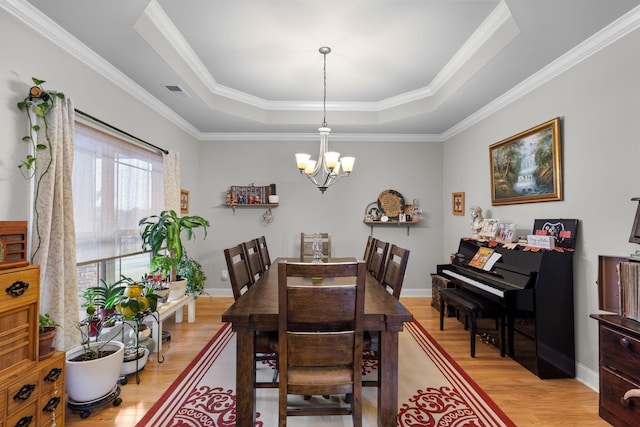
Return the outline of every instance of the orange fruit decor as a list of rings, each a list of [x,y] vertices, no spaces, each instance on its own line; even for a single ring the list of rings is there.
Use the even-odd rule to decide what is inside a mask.
[[[142,295],[143,291],[143,286],[138,284],[134,284],[132,285],[128,285],[125,289],[123,295],[126,297],[132,298],[136,298]]]

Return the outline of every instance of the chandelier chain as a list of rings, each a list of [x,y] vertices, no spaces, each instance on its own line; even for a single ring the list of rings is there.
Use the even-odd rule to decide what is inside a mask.
[[[327,127],[328,126],[326,120],[326,104],[327,82],[327,76],[326,65],[327,53],[323,53],[324,62],[324,66],[323,70],[324,74],[324,78],[323,85],[324,83],[323,102],[323,121],[322,125],[323,127]]]

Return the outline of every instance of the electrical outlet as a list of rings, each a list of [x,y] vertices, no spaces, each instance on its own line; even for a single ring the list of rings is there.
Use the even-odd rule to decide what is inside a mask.
[[[221,280],[224,281],[228,280],[228,270],[224,269],[221,274]]]

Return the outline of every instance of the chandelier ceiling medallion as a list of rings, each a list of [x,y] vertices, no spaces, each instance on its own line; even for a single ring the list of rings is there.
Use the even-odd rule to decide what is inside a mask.
[[[323,55],[324,63],[324,86],[323,109],[323,121],[321,127],[318,129],[320,134],[320,147],[318,160],[311,160],[309,154],[301,153],[295,154],[297,166],[301,174],[305,174],[319,189],[323,193],[341,177],[349,176],[353,169],[353,165],[355,161],[355,157],[340,157],[340,152],[328,151],[328,138],[331,130],[328,126],[326,120],[326,57],[331,51],[331,47],[320,47],[319,52]]]

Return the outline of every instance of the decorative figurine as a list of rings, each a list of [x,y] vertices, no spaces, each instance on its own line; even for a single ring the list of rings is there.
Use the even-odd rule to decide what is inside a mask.
[[[474,206],[470,208],[470,215],[472,219],[470,226],[474,237],[478,237],[480,232],[482,229],[483,221],[484,219],[482,213],[482,209],[478,206]]]

